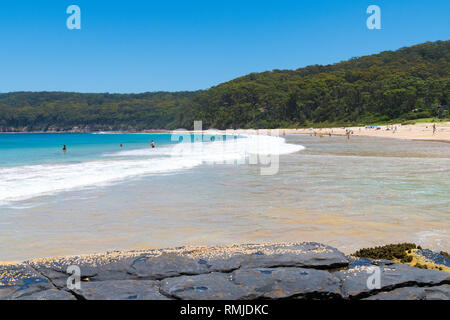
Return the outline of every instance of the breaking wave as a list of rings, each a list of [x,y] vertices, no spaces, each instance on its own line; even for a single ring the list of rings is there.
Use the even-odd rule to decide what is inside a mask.
[[[67,164],[48,164],[0,168],[0,204],[32,198],[37,196],[53,194],[59,192],[88,187],[103,186],[130,178],[153,174],[174,172],[189,169],[204,164],[236,164],[245,163],[246,159],[254,159],[265,156],[275,156],[292,153],[303,150],[304,146],[285,143],[285,138],[263,135],[247,135],[235,139],[167,145],[156,148],[130,150],[107,154],[96,160]]]

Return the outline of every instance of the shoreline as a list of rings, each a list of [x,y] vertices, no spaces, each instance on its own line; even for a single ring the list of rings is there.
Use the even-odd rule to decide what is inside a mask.
[[[289,134],[299,134],[319,136],[346,136],[346,130],[351,130],[350,138],[353,136],[376,137],[421,141],[438,142],[450,142],[450,122],[441,122],[436,124],[436,133],[433,135],[433,123],[418,123],[410,125],[404,125],[398,124],[368,127],[356,126],[358,127],[310,128],[295,128],[259,129],[230,129],[239,134],[247,134],[263,132],[269,132],[272,130],[278,130],[282,135]],[[66,133],[117,134],[169,134],[175,131],[173,130],[160,129],[156,130],[128,131],[76,131],[72,130],[64,131],[42,131],[0,132],[5,134],[24,133],[47,133],[51,134]],[[212,129],[208,129],[212,132],[226,133],[228,130]],[[203,132],[208,132],[208,130],[199,131],[189,130],[185,130],[190,133]]]
[[[360,247],[354,251],[347,251],[314,241],[307,240],[302,242],[289,241],[275,242],[270,241],[254,243],[215,244],[203,245],[185,245],[173,247],[155,248],[123,249],[113,249],[97,252],[62,255],[33,257],[22,260],[0,260],[0,266],[16,266],[21,264],[49,262],[56,261],[83,261],[91,263],[96,260],[96,264],[100,261],[113,261],[111,260],[140,256],[143,254],[159,254],[171,252],[181,252],[188,253],[197,252],[195,253],[203,252],[207,254],[216,254],[223,251],[233,251],[236,247],[240,249],[255,246],[271,247],[274,246],[288,246],[300,244],[317,244],[321,246],[325,246],[337,251],[343,255],[349,257],[353,256],[357,252],[367,250],[367,248]],[[392,245],[375,245],[371,248],[378,248],[388,247]],[[426,249],[435,252],[444,252],[439,249]],[[421,249],[421,246],[416,247]]]

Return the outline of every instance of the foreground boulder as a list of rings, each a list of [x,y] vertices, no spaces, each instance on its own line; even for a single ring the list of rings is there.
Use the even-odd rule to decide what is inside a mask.
[[[224,299],[236,300],[241,299],[374,299],[448,299],[450,279],[448,272],[420,269],[386,260],[356,259],[346,256],[335,248],[317,243],[289,243],[285,244],[240,245],[205,247],[185,247],[172,249],[123,252],[110,252],[104,254],[33,260],[18,264],[0,266],[0,299],[28,299],[32,300],[47,299],[85,299],[89,300],[108,299],[118,300],[127,299],[160,300],[175,299],[193,300]],[[78,266],[80,271],[80,287],[67,288],[68,266]],[[373,272],[376,267],[380,277],[380,286],[368,286],[368,279]]]

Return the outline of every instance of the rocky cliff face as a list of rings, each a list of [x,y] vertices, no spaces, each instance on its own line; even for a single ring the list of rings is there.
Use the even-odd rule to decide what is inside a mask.
[[[335,248],[317,243],[294,243],[288,244],[220,246],[214,247],[185,247],[172,249],[123,252],[111,252],[104,254],[33,260],[18,264],[0,265],[0,299],[52,300],[61,299],[73,300],[120,299],[156,299],[211,300],[227,299],[231,300],[264,298],[271,299],[396,299],[450,299],[450,274],[442,271],[420,269],[386,260],[358,259],[346,256]],[[78,266],[80,271],[80,288],[67,288],[68,266]]]

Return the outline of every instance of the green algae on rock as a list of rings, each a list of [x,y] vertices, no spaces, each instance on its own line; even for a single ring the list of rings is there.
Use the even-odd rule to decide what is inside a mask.
[[[402,263],[407,263],[412,261],[412,257],[408,255],[408,250],[411,254],[411,250],[417,248],[416,244],[410,243],[403,243],[401,244],[390,244],[382,246],[371,248],[364,248],[359,250],[353,254],[353,256],[363,258],[381,259],[392,260],[398,260]]]

